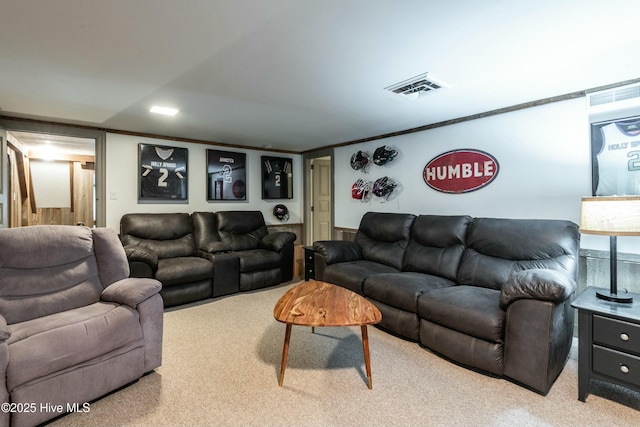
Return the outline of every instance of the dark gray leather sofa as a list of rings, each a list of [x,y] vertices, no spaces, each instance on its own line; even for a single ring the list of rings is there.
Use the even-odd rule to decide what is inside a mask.
[[[120,237],[129,261],[132,277],[148,277],[158,279],[162,284],[161,292],[165,308],[228,294],[270,286],[290,280],[293,274],[293,243],[297,237],[294,233],[284,232],[269,233],[261,211],[226,211],[222,212],[171,213],[165,214],[139,213],[122,215],[120,226]]]
[[[351,289],[375,303],[384,315],[380,327],[404,338],[418,342],[423,346],[458,363],[506,378],[546,395],[566,363],[572,340],[574,312],[569,303],[575,293],[579,252],[579,226],[569,221],[553,220],[473,218],[468,216],[444,216],[383,213],[367,213],[363,217],[354,241],[319,241],[314,243],[316,278]]]
[[[215,213],[209,212],[196,212],[192,214],[196,236],[196,246],[201,257],[211,260],[214,265],[214,295],[258,289],[291,280],[293,276],[293,262],[295,234],[291,232],[279,232],[269,233],[261,211],[220,211]],[[225,288],[217,289],[218,284]]]

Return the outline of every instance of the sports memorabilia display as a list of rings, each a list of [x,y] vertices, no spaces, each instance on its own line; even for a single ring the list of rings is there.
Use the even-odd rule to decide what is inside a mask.
[[[370,156],[367,152],[363,151],[358,151],[352,155],[350,162],[351,167],[355,170],[359,170],[366,173],[370,164]]]
[[[186,148],[180,148],[145,144],[139,143],[139,200],[162,201],[188,201],[188,185],[187,162],[188,152]]]
[[[285,205],[281,204],[277,204],[273,209],[273,214],[279,221],[284,222],[288,221],[290,216],[289,213],[288,209]]]
[[[378,147],[374,152],[373,157],[373,163],[376,165],[381,166],[385,165],[393,160],[397,156],[398,152],[394,149],[387,145]]]
[[[226,200],[246,200],[246,155],[247,154],[207,149],[207,200],[211,201]]]
[[[631,117],[623,119],[591,124],[592,159],[593,171],[593,194],[597,196],[626,195],[640,195],[640,117]]]
[[[262,156],[262,199],[289,199],[293,198],[292,171],[292,159],[288,158]]]
[[[364,180],[360,178],[353,183],[352,188],[352,198],[364,202],[370,200],[372,192],[371,193],[372,187],[372,182]]]
[[[386,176],[375,180],[374,182],[372,191],[375,196],[388,200],[391,194],[398,185],[394,180]]]

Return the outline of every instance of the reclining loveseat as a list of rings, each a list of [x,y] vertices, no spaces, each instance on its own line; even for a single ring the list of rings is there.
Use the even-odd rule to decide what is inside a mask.
[[[509,379],[545,395],[565,365],[572,342],[574,313],[569,303],[575,294],[579,253],[579,226],[569,221],[555,220],[475,218],[464,216],[420,215],[370,212],[363,216],[354,241],[318,241],[314,243],[314,259],[316,279],[343,286],[370,299],[382,312],[381,328],[409,340],[417,341],[423,346],[458,363]]]
[[[120,221],[120,237],[129,261],[132,276],[155,278],[163,284],[161,292],[165,307],[174,306],[219,296],[275,285],[292,279],[295,233],[281,231],[269,233],[261,211],[221,211],[217,212],[173,213],[139,213],[125,214]]]
[[[89,402],[140,378],[143,374],[160,366],[162,359],[163,305],[159,292],[161,283],[151,279],[129,278],[129,268],[124,251],[115,231],[107,228],[90,229],[86,227],[44,225],[0,230],[0,402],[5,404],[0,415],[0,426],[34,426],[70,411],[88,410]]]

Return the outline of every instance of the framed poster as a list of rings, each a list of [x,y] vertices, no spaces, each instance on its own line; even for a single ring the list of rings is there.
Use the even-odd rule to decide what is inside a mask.
[[[139,143],[139,201],[177,201],[186,202],[188,198],[188,175],[187,170],[188,150],[184,148],[154,145]]]
[[[293,199],[292,170],[292,159],[288,158],[262,156],[262,199]]]
[[[207,149],[207,201],[233,200],[246,200],[246,155],[247,154]]]
[[[591,124],[592,187],[594,196],[629,195],[640,195],[640,116],[636,116]]]

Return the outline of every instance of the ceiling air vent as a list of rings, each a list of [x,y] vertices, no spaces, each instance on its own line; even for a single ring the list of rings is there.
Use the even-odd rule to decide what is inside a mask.
[[[416,98],[422,94],[440,89],[449,86],[428,73],[424,73],[419,75],[392,85],[385,88],[385,89],[397,94],[406,96],[412,98]]]
[[[620,103],[625,104],[633,103],[634,104],[640,104],[640,84],[636,84],[634,85],[624,86],[604,91],[595,92],[588,95],[588,104],[590,108],[602,106],[610,109],[614,108],[614,104]]]

